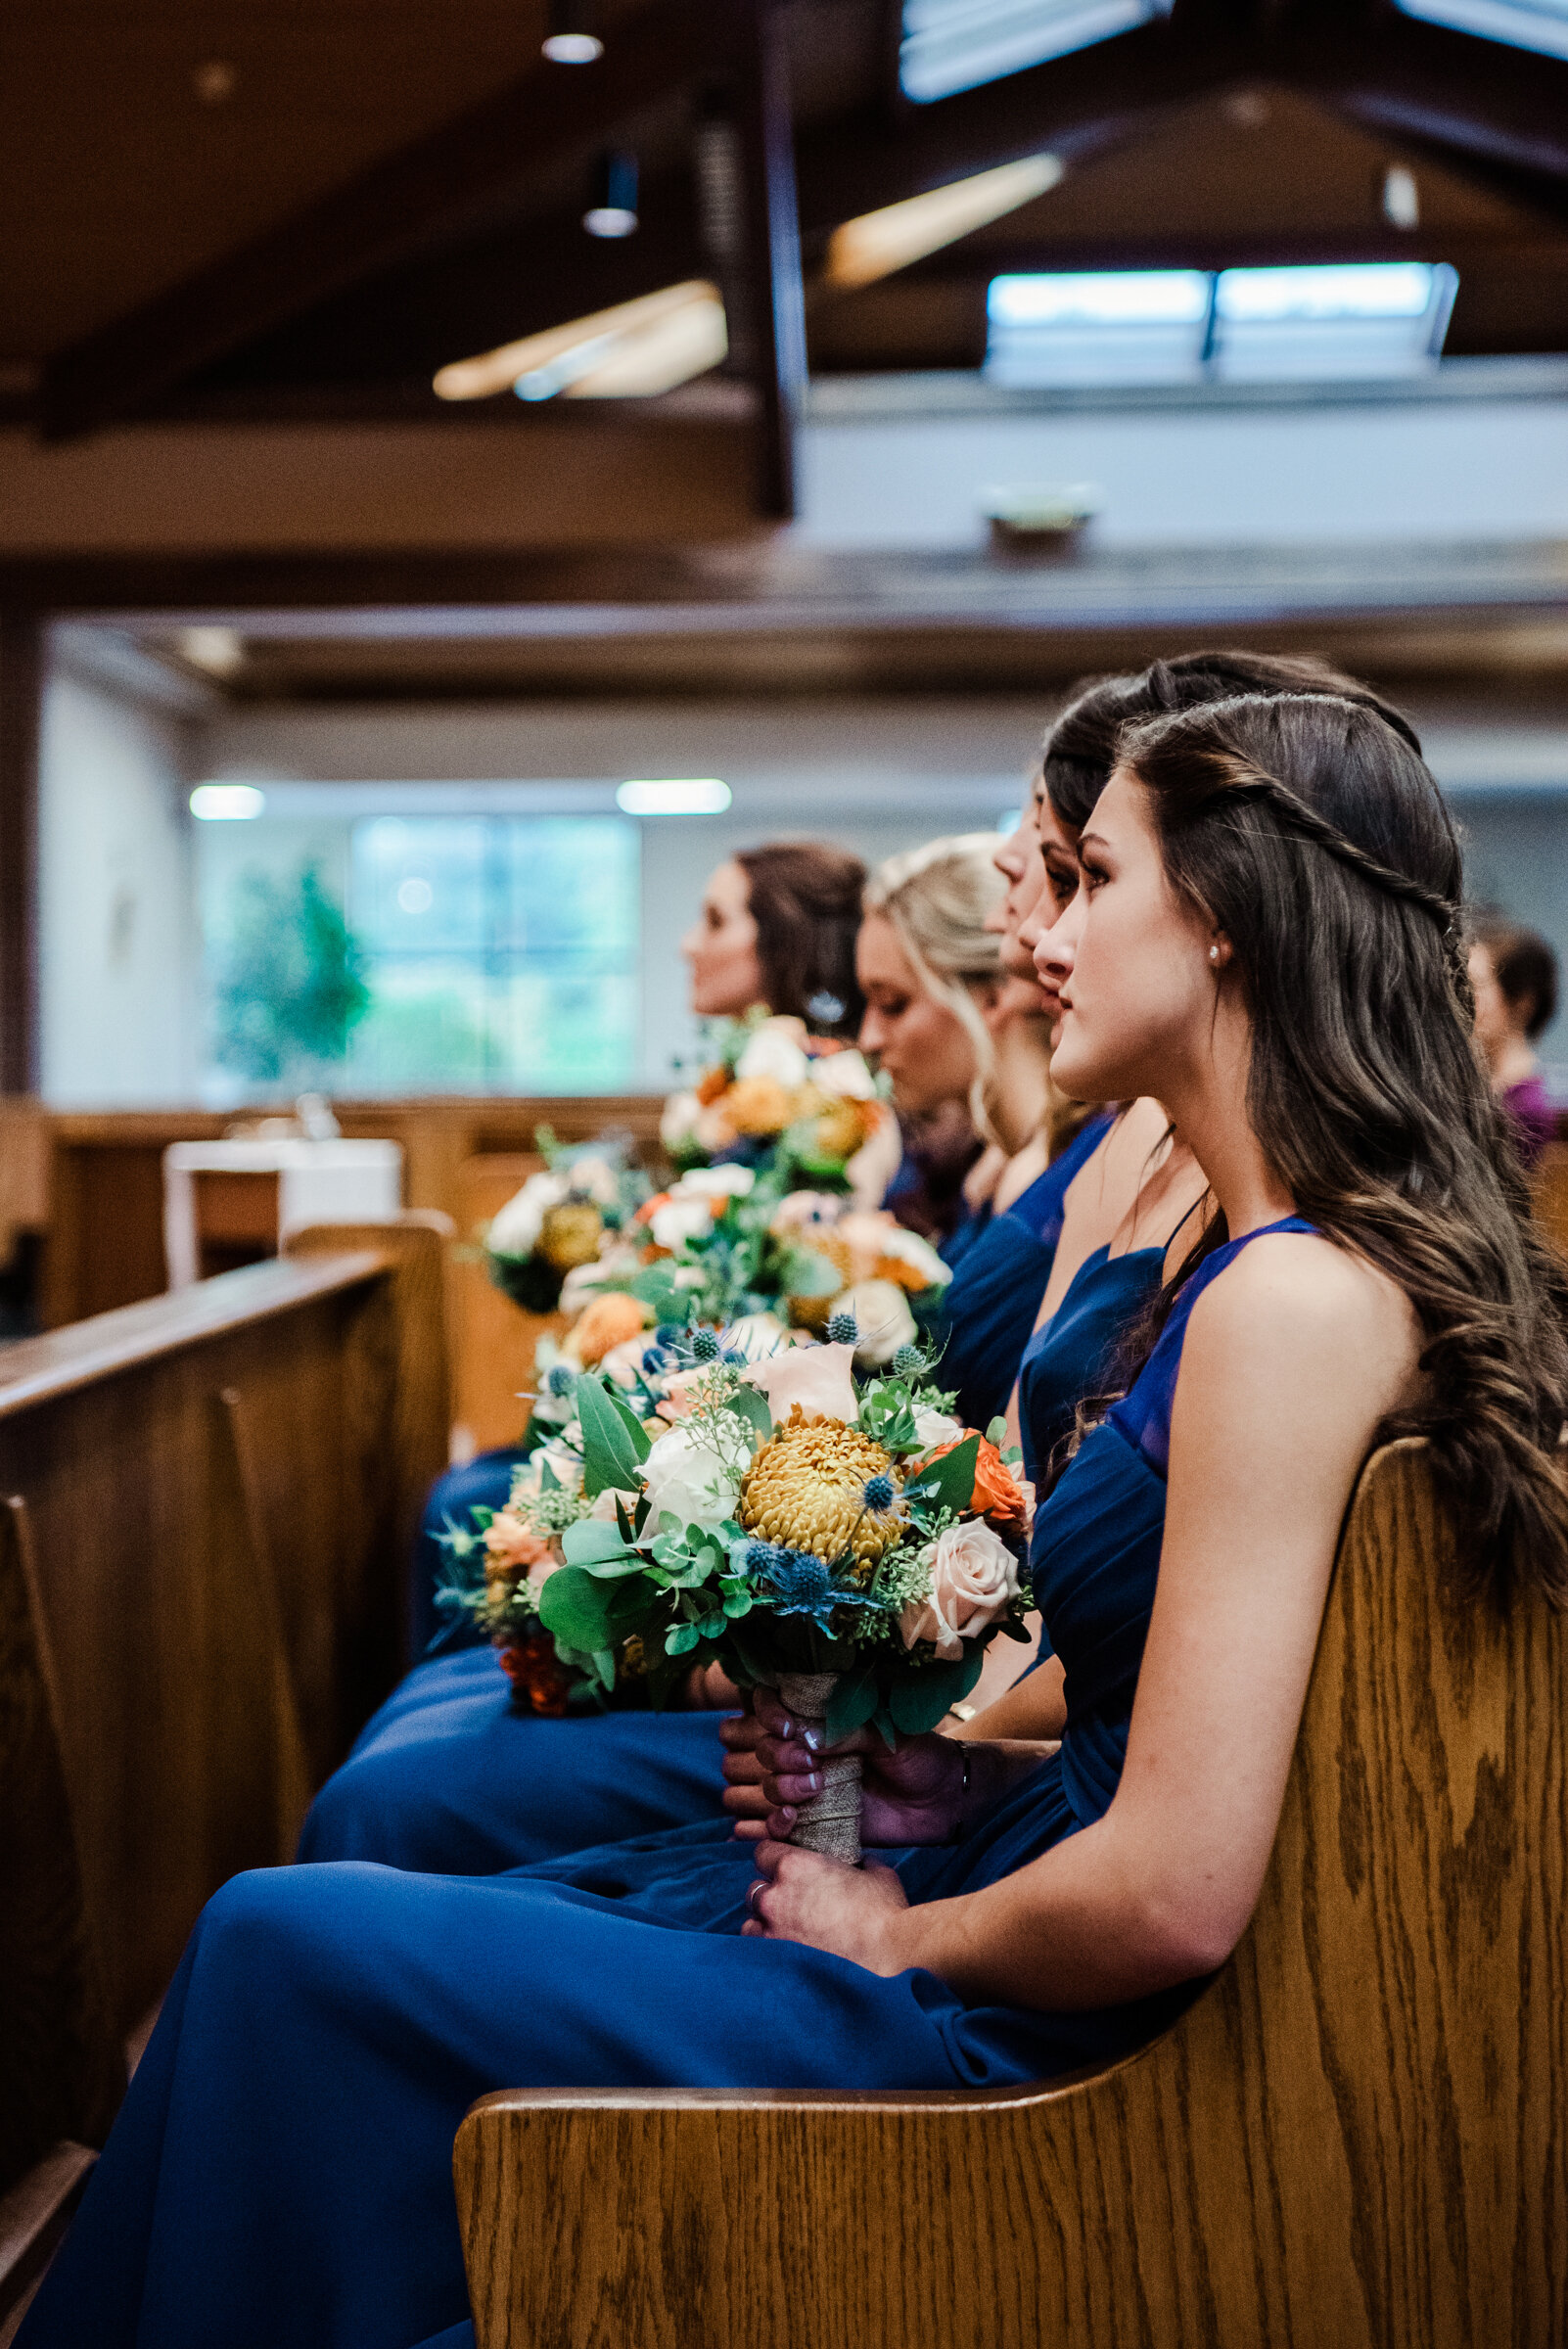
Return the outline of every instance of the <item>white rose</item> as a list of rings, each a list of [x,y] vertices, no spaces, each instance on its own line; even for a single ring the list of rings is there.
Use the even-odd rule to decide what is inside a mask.
[[[684,1525],[689,1523],[712,1529],[731,1517],[739,1501],[739,1476],[689,1423],[681,1423],[653,1444],[642,1470],[654,1522],[669,1510]]]
[[[568,1172],[573,1196],[589,1200],[601,1207],[613,1209],[619,1206],[621,1197],[621,1181],[616,1168],[604,1157],[594,1154],[574,1160]]]
[[[661,1118],[660,1138],[666,1149],[673,1151],[692,1136],[700,1120],[703,1106],[694,1090],[675,1091],[667,1098]]]
[[[520,1190],[500,1209],[490,1222],[485,1243],[493,1253],[522,1258],[530,1257],[537,1245],[546,1212],[564,1201],[568,1193],[566,1178],[549,1169],[530,1175]]]
[[[859,1334],[854,1351],[856,1363],[879,1367],[890,1362],[899,1347],[916,1341],[917,1328],[904,1291],[894,1282],[872,1279],[849,1288],[833,1301],[832,1313],[853,1314]]]
[[[929,1405],[916,1405],[913,1412],[916,1434],[923,1449],[933,1451],[959,1440],[965,1431],[960,1421]]]
[[[688,1241],[700,1237],[710,1229],[713,1220],[709,1204],[704,1200],[671,1198],[654,1210],[648,1225],[651,1238],[657,1247],[676,1252]]]
[[[1020,1589],[1016,1560],[1005,1543],[982,1520],[969,1520],[945,1529],[930,1546],[931,1589],[925,1601],[911,1601],[900,1616],[900,1635],[907,1649],[923,1639],[934,1642],[939,1659],[952,1662],[962,1653],[962,1639],[975,1637],[994,1623]]]
[[[700,1200],[706,1202],[720,1202],[729,1198],[747,1196],[755,1186],[756,1174],[752,1168],[738,1165],[725,1165],[714,1168],[690,1170],[670,1187],[669,1198],[679,1201]]]
[[[815,1058],[810,1063],[810,1080],[820,1090],[837,1097],[858,1100],[870,1100],[876,1097],[875,1080],[865,1060],[857,1050],[850,1048]]]
[[[813,1067],[805,1049],[806,1029],[803,1022],[794,1018],[777,1018],[766,1021],[756,1030],[744,1047],[734,1069],[737,1079],[772,1078],[788,1090],[805,1083]]]

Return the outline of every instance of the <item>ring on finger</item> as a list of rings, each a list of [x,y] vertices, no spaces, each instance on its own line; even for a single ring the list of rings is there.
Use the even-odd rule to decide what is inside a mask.
[[[760,1898],[766,1888],[765,1880],[756,1877],[749,1888],[746,1900],[747,1911],[754,1920],[761,1921],[758,1904]]]

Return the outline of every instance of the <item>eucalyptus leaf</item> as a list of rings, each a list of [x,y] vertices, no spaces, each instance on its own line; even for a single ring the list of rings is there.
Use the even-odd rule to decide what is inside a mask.
[[[728,1399],[725,1407],[736,1416],[748,1422],[761,1442],[767,1442],[773,1431],[773,1422],[767,1400],[759,1389],[742,1383]]]
[[[613,1647],[641,1627],[656,1600],[656,1592],[643,1575],[605,1581],[580,1566],[565,1565],[546,1580],[540,1597],[540,1619],[546,1629],[562,1643],[586,1654]]]
[[[838,1678],[828,1699],[825,1721],[826,1737],[829,1744],[836,1743],[871,1719],[877,1708],[880,1693],[875,1663],[869,1660],[853,1671]]]
[[[567,1563],[585,1567],[628,1555],[628,1546],[617,1525],[596,1519],[584,1518],[567,1528],[562,1537],[562,1551]]]
[[[610,1488],[635,1492],[641,1485],[640,1467],[649,1446],[637,1429],[641,1450],[629,1431],[630,1414],[593,1377],[581,1372],[576,1379],[576,1401],[582,1433],[584,1467],[584,1492],[589,1498]]]
[[[954,1703],[961,1702],[978,1680],[984,1653],[979,1647],[975,1647],[954,1662],[927,1665],[896,1682],[891,1695],[890,1710],[896,1726],[907,1736],[921,1735],[935,1728]]]
[[[990,1422],[985,1432],[986,1440],[994,1447],[1000,1447],[1004,1441],[1006,1433],[1006,1422],[1004,1416],[996,1415]]]
[[[921,1468],[911,1492],[918,1491],[927,1508],[933,1513],[945,1507],[960,1515],[969,1509],[973,1500],[978,1455],[979,1436],[970,1436],[939,1458]]]

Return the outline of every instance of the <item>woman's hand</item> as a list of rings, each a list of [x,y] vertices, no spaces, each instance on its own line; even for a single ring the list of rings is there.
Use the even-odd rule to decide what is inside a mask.
[[[674,1709],[734,1711],[746,1704],[745,1694],[715,1662],[703,1666],[694,1666],[681,1686],[679,1701]]]
[[[859,1753],[863,1758],[861,1838],[866,1845],[889,1847],[942,1843],[951,1839],[960,1824],[965,1784],[964,1756],[952,1741],[935,1734],[901,1740],[891,1753],[877,1731],[865,1727],[827,1749],[818,1730],[801,1728],[772,1690],[758,1688],[751,1716],[724,1726],[720,1732],[726,1748],[724,1807],[736,1818],[736,1834],[744,1839],[788,1836],[803,1807],[821,1791],[819,1765],[824,1753]]]
[[[904,1952],[910,1909],[896,1871],[875,1861],[856,1870],[829,1858],[770,1839],[758,1844],[758,1874],[748,1896],[749,1918],[741,1930],[748,1936],[797,1942],[830,1952],[886,1977],[901,1972],[913,1961]]]

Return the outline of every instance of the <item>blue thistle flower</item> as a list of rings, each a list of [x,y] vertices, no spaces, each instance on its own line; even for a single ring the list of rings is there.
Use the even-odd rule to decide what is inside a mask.
[[[891,1367],[896,1375],[906,1378],[916,1376],[925,1366],[924,1357],[920,1348],[911,1344],[905,1344],[899,1347],[893,1357]]]
[[[712,1362],[717,1359],[721,1352],[720,1340],[712,1329],[698,1328],[691,1336],[691,1352],[696,1363]]]
[[[863,1491],[864,1507],[873,1514],[885,1514],[894,1507],[897,1497],[897,1489],[893,1477],[886,1472],[878,1472],[866,1481]]]
[[[777,1596],[777,1614],[806,1616],[825,1630],[835,1607],[871,1604],[868,1593],[836,1585],[829,1564],[811,1552],[780,1547],[772,1549],[771,1560],[763,1570]]]
[[[745,1565],[748,1573],[761,1576],[769,1574],[782,1553],[771,1543],[758,1539],[748,1544],[745,1554]]]
[[[642,1358],[641,1366],[644,1373],[650,1376],[655,1376],[673,1365],[675,1359],[670,1349],[656,1343],[646,1348]]]
[[[548,1392],[559,1399],[574,1393],[576,1381],[574,1372],[565,1365],[556,1365],[549,1370],[547,1380]]]
[[[670,1322],[663,1322],[658,1325],[654,1333],[655,1343],[665,1349],[674,1348],[682,1342],[685,1336],[684,1325]]]
[[[858,1324],[853,1313],[840,1312],[831,1315],[827,1322],[825,1334],[827,1343],[837,1345],[857,1345],[859,1338]]]

